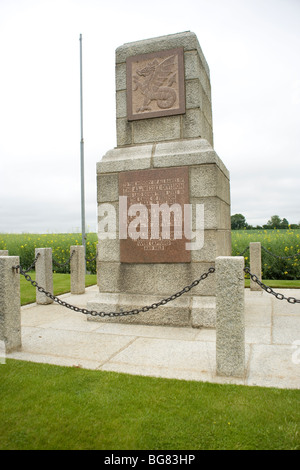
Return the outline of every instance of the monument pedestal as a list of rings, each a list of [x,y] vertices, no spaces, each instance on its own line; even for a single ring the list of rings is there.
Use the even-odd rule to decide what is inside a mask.
[[[88,309],[107,312],[125,311],[153,304],[176,293],[213,267],[217,256],[231,256],[230,188],[229,172],[213,148],[212,121],[209,70],[195,34],[188,32],[125,45],[117,50],[116,57],[117,147],[109,151],[97,165],[98,203],[98,276],[99,296],[88,304]],[[113,318],[89,317],[90,320],[178,326],[215,327],[215,275],[210,273],[207,278],[179,298],[156,309],[134,315]],[[153,208],[162,208],[164,204],[169,207],[169,238],[164,232],[166,226],[161,212],[155,220]],[[185,211],[188,206],[191,210],[192,218],[190,228],[193,233],[188,236],[185,231]],[[151,80],[156,83],[156,88],[150,85]],[[158,221],[158,227],[154,227],[154,220]],[[158,77],[165,83],[159,84]]]
[[[174,327],[214,328],[216,324],[216,301],[214,296],[209,297],[203,296],[183,296],[179,298],[155,309],[151,309],[146,312],[141,312],[137,314],[113,317],[101,317],[88,315],[88,320],[93,321],[119,323],[151,325],[173,326]],[[150,306],[160,300],[157,296],[151,295],[103,293],[96,299],[88,302],[88,309],[93,311],[114,312],[124,312],[135,309],[141,309],[146,306]]]

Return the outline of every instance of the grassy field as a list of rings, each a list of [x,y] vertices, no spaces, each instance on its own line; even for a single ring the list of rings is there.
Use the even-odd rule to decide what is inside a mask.
[[[70,292],[70,274],[62,274],[54,273],[53,276],[53,291],[54,295],[64,294]],[[21,301],[21,305],[25,305],[36,301],[36,289],[23,277],[25,276],[20,276],[20,287]],[[86,287],[97,284],[97,275],[90,274],[92,275],[86,275],[85,281]],[[33,280],[35,280],[35,273],[36,272],[32,271],[28,273]]]
[[[300,230],[232,230],[232,256],[240,254],[248,247],[250,242],[257,241],[261,242],[262,246],[275,255],[282,257],[297,256],[291,259],[278,259],[262,250],[262,267],[264,279],[289,279],[293,280],[300,279]],[[53,259],[59,263],[64,263],[70,258],[70,245],[81,245],[81,234],[0,234],[0,250],[8,249],[10,255],[19,256],[21,265],[26,268],[30,266],[35,256],[35,248],[52,247]],[[91,260],[95,257],[97,244],[97,233],[89,233],[87,236],[87,259]],[[87,261],[87,270],[92,274],[96,273],[96,261]],[[69,266],[61,268],[54,265],[55,271],[59,273],[65,273],[69,272]],[[246,262],[249,261],[249,252],[245,252],[245,256]]]
[[[35,257],[35,248],[42,248],[51,247],[53,258],[57,263],[62,264],[66,262],[70,257],[70,247],[74,245],[81,245],[82,243],[81,234],[72,233],[70,234],[0,234],[0,250],[8,250],[10,256],[19,256],[21,265],[26,268],[31,265]],[[86,257],[90,260],[94,258],[96,254],[97,237],[97,233],[87,233],[86,252]],[[96,261],[87,262],[87,270],[92,274],[96,274]],[[65,267],[61,268],[54,265],[54,271],[58,273],[69,273],[69,264]]]
[[[275,230],[236,230],[232,231],[232,256],[240,254],[248,247],[250,242],[261,242],[262,247],[266,248],[270,252],[281,257],[285,257],[299,255],[290,259],[279,259],[269,254],[262,250],[262,275],[263,279],[280,280],[300,280],[300,230]],[[245,253],[245,260],[249,265],[249,251]]]
[[[233,450],[300,450],[300,425],[299,390],[270,389],[266,388],[215,384],[135,376],[99,371],[95,371],[8,360],[6,365],[0,365],[0,449],[19,450],[91,450],[95,449],[132,450],[202,450],[206,449]]]

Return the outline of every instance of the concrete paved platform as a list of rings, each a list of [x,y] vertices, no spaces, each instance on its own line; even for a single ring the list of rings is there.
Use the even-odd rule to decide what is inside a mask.
[[[244,379],[216,376],[215,343],[215,329],[203,329],[91,322],[83,314],[74,312],[56,304],[42,306],[34,304],[22,307],[22,350],[8,354],[8,358],[67,366],[150,376],[220,383],[229,383],[270,387],[300,389],[300,304],[290,304],[284,300],[280,301],[265,292],[255,292],[245,289],[246,355],[247,370]],[[96,286],[87,289],[84,295],[76,295],[66,294],[60,297],[74,305],[86,308],[87,301],[93,299],[98,290]],[[300,290],[277,289],[286,295],[300,298]]]

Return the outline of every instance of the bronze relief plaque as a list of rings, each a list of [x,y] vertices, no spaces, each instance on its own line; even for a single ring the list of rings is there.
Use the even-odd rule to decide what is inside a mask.
[[[120,234],[120,261],[126,263],[168,263],[187,262],[191,261],[190,251],[186,250],[186,239],[184,233],[184,204],[189,204],[189,171],[187,167],[168,168],[123,172],[119,174]]]
[[[147,54],[138,55],[127,58],[126,64],[127,70],[127,115],[129,121],[164,116],[176,115],[185,113],[185,95],[184,72],[184,55],[183,48],[174,49]]]

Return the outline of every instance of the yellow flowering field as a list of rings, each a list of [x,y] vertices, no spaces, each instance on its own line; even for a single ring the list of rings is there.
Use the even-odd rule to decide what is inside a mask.
[[[82,244],[81,234],[72,233],[68,234],[63,233],[61,234],[0,234],[0,250],[8,250],[10,256],[20,256],[20,264],[25,268],[29,267],[32,263],[35,257],[35,248],[44,248],[51,247],[52,249],[53,259],[59,264],[64,264],[70,259],[70,246]],[[96,256],[97,234],[95,233],[87,233],[86,250],[86,256],[88,260],[92,259]],[[87,271],[92,274],[96,274],[96,261],[91,261],[87,261]],[[53,264],[54,272],[61,273],[69,273],[69,264],[63,267],[59,267],[55,264]]]
[[[232,230],[232,256],[240,254],[249,246],[250,242],[260,242],[262,246],[262,274],[263,279],[277,279],[300,280],[300,230],[292,229],[283,230],[274,229],[270,230]],[[249,250],[244,253],[245,259],[245,264],[249,266]],[[265,252],[264,247],[268,252]]]
[[[289,280],[300,279],[300,230],[293,229],[283,230],[232,230],[232,255],[235,256],[241,253],[248,247],[250,242],[260,242],[264,248],[276,256],[273,256],[262,249],[262,273],[263,279],[285,279]],[[81,234],[75,233],[63,234],[0,234],[0,250],[9,249],[9,254],[19,256],[21,265],[25,268],[29,267],[33,261],[35,256],[35,248],[52,247],[53,259],[58,263],[62,264],[69,260],[70,254],[70,245],[82,245]],[[97,233],[87,233],[87,259],[91,260],[96,256],[97,237]],[[94,261],[87,261],[87,270],[92,274],[96,274],[96,262]],[[69,265],[62,267],[58,267],[55,263],[53,267],[55,272],[64,273],[69,273]],[[244,253],[245,259],[245,265],[249,264],[249,250]],[[290,256],[294,257],[290,259],[282,259]]]

